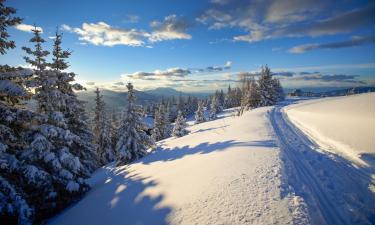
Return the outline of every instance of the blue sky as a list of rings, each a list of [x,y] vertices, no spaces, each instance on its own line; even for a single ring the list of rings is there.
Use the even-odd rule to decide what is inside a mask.
[[[225,87],[230,83],[234,83],[239,73],[248,72],[255,73],[263,65],[268,64],[281,80],[284,87],[343,87],[375,84],[375,5],[372,1],[348,0],[339,1],[317,0],[267,0],[261,1],[229,0],[187,1],[183,0],[147,1],[143,0],[133,1],[94,1],[56,1],[40,0],[20,1],[10,0],[5,3],[18,9],[18,15],[24,18],[23,25],[9,29],[12,39],[16,41],[17,47],[1,58],[1,62],[13,65],[25,65],[21,46],[31,46],[28,42],[31,36],[29,25],[35,24],[43,30],[43,36],[46,40],[45,48],[50,50],[53,40],[48,37],[52,37],[57,27],[64,33],[63,46],[73,51],[70,70],[76,72],[78,81],[90,87],[98,86],[119,90],[125,89],[123,83],[131,81],[140,89],[149,89],[157,87],[171,87],[184,91],[206,91]]]

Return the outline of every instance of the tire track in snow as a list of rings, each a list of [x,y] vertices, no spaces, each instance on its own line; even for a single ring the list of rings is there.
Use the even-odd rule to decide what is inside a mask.
[[[313,210],[319,210],[313,215],[323,218],[311,218],[316,223],[324,222],[327,224],[370,224],[374,223],[375,215],[375,206],[373,206],[374,194],[369,191],[366,185],[373,181],[367,179],[368,177],[361,174],[353,167],[346,162],[331,155],[322,153],[315,150],[316,144],[311,141],[301,132],[293,126],[282,112],[282,106],[276,106],[269,114],[270,120],[276,135],[282,152],[287,164],[293,168],[292,172],[295,177],[293,182],[287,178],[289,184],[293,187],[296,192],[300,193],[305,200],[310,209],[311,216]],[[292,174],[287,174],[287,176],[292,176]]]

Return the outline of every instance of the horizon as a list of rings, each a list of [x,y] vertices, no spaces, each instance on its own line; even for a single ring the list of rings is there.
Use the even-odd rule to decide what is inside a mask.
[[[257,73],[262,65],[268,65],[286,89],[342,88],[375,85],[375,33],[374,24],[375,4],[370,1],[340,1],[340,5],[335,1],[271,1],[261,4],[255,1],[227,0],[214,0],[192,4],[186,0],[177,4],[169,0],[156,4],[144,1],[133,2],[127,1],[102,4],[98,1],[66,1],[59,3],[42,0],[37,3],[30,1],[13,1],[6,4],[17,9],[17,15],[24,19],[21,25],[9,29],[11,39],[16,41],[16,48],[8,51],[2,58],[1,63],[17,66],[29,67],[22,58],[25,54],[21,49],[22,46],[30,46],[29,40],[33,34],[29,32],[34,24],[44,31],[42,35],[46,42],[43,46],[47,51],[52,49],[52,38],[57,26],[63,34],[63,48],[72,50],[73,54],[69,60],[71,66],[68,70],[77,73],[77,81],[90,89],[96,87],[117,91],[126,90],[124,83],[133,82],[137,90],[144,90],[167,87],[184,92],[211,92],[217,89],[226,89],[228,84],[235,85],[239,74],[244,72]],[[38,7],[39,3],[45,7]]]

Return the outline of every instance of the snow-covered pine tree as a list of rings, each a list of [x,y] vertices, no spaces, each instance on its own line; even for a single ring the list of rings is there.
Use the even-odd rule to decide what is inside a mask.
[[[31,94],[25,87],[25,80],[32,76],[32,71],[13,68],[6,66],[0,66],[0,221],[5,224],[31,224],[32,219],[34,212],[32,203],[29,200],[29,194],[25,190],[32,182],[31,178],[25,174],[27,168],[31,168],[31,165],[27,162],[20,160],[19,156],[28,143],[24,138],[28,136],[30,121],[37,117],[34,113],[21,107],[20,103],[24,100],[28,99]],[[39,169],[34,171],[42,173]]]
[[[204,116],[204,103],[203,101],[199,101],[198,104],[198,108],[196,112],[195,113],[195,124],[197,124],[205,122],[206,120]]]
[[[274,78],[273,79],[273,89],[275,90],[276,94],[276,101],[281,101],[285,99],[285,95],[283,89],[279,80],[280,79]]]
[[[65,119],[69,130],[79,137],[73,144],[71,150],[75,155],[79,157],[83,165],[83,171],[88,175],[96,169],[99,165],[99,160],[96,154],[94,145],[93,144],[93,135],[88,124],[88,118],[85,111],[84,102],[79,100],[78,99],[74,91],[80,91],[85,90],[83,86],[77,83],[72,84],[75,80],[76,73],[70,72],[71,73],[61,72],[69,67],[68,63],[66,61],[72,52],[68,51],[64,51],[61,47],[62,39],[62,34],[56,32],[56,36],[55,36],[52,62],[50,66],[56,73],[56,80],[55,85],[57,86],[57,90],[60,96],[59,100],[59,108]]]
[[[15,68],[4,65],[0,65],[0,221],[4,224],[31,224],[34,211],[32,206],[28,201],[28,194],[24,191],[26,186],[31,182],[31,178],[24,173],[31,166],[26,162],[19,160],[19,155],[28,143],[23,139],[28,131],[29,122],[36,117],[33,113],[28,110],[23,109],[20,105],[21,102],[30,98],[31,94],[27,89],[24,82],[32,76],[32,71],[19,68]],[[15,48],[15,42],[9,39],[7,28],[21,23],[21,18],[14,16],[16,9],[4,5],[4,0],[0,0],[0,55],[4,55],[8,49]],[[36,172],[41,172],[37,169]]]
[[[263,66],[261,70],[260,76],[258,81],[260,98],[261,96],[260,106],[267,106],[274,105],[277,101],[278,96],[274,87],[274,81],[272,77],[272,74],[269,67],[267,66]]]
[[[6,6],[4,4],[5,0],[0,0],[0,55],[4,55],[6,52],[6,50],[15,48],[15,42],[11,40],[8,39],[10,36],[8,32],[7,33],[7,28],[13,26],[20,24],[23,20],[19,17],[13,15],[16,13],[16,9],[12,7]]]
[[[105,104],[102,97],[104,97],[100,93],[99,87],[95,91],[96,96],[95,97],[95,103],[94,130],[94,134],[96,143],[97,153],[100,163],[103,165],[114,160],[114,152],[112,146],[112,140],[110,134],[110,125],[106,113],[105,108]]]
[[[209,115],[209,119],[212,120],[216,119],[218,111],[218,108],[220,108],[219,103],[219,95],[216,95],[216,94],[212,96],[211,101]]]
[[[259,106],[260,101],[260,97],[259,93],[258,86],[254,78],[247,78],[244,82],[242,90],[241,106],[240,111],[240,115],[242,115],[244,111],[246,111],[250,109],[253,109]]]
[[[52,70],[46,69],[47,64],[45,58],[48,52],[43,50],[41,44],[45,41],[41,38],[39,30],[34,29],[34,36],[30,41],[35,43],[35,51],[28,48],[23,48],[31,57],[25,57],[25,60],[35,66],[33,81],[29,83],[35,88],[35,96],[38,103],[38,110],[41,114],[39,119],[34,119],[32,123],[31,129],[28,133],[29,137],[23,137],[29,144],[22,152],[20,159],[33,165],[32,171],[33,175],[37,169],[43,171],[43,184],[34,184],[32,193],[28,196],[29,201],[39,210],[35,214],[36,219],[39,220],[64,207],[72,201],[80,197],[89,188],[84,180],[89,175],[89,171],[82,163],[85,158],[81,156],[86,149],[81,145],[83,137],[69,127],[71,120],[66,116],[66,112],[70,109],[76,107],[69,100],[71,96],[58,87],[58,80],[62,72],[56,69]],[[63,87],[69,87],[68,83]],[[48,197],[40,198],[41,195]],[[44,184],[48,181],[49,185]]]
[[[219,91],[217,91],[217,97],[218,105],[218,109],[219,111],[217,112],[221,112],[224,108],[225,102],[225,95],[222,89]]]
[[[154,124],[152,132],[152,137],[154,141],[158,141],[164,139],[164,135],[165,129],[164,123],[163,121],[164,113],[162,109],[161,104],[157,110],[155,110],[154,119]]]
[[[176,119],[175,124],[173,128],[172,135],[175,137],[181,137],[187,134],[188,134],[188,130],[186,130],[187,125],[186,122],[186,121],[181,111],[179,111]]]
[[[114,150],[117,142],[117,133],[118,127],[120,123],[119,120],[119,116],[118,114],[114,109],[111,114],[110,132],[112,144],[113,151]]]
[[[161,107],[163,112],[162,116],[162,120],[164,127],[164,134],[163,132],[164,138],[167,138],[171,136],[172,128],[170,120],[170,111],[164,103]]]
[[[116,145],[117,160],[121,164],[128,163],[141,157],[147,154],[147,150],[155,145],[152,138],[145,133],[145,125],[144,125],[141,117],[141,113],[138,106],[135,103],[135,97],[133,85],[130,83],[127,84],[128,92],[127,96],[128,102],[125,117],[118,131],[118,141]]]

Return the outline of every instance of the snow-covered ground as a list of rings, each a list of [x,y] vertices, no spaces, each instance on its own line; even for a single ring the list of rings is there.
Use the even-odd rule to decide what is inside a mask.
[[[361,134],[369,138],[367,131],[374,133],[368,125],[373,124],[374,94],[366,94],[347,97],[310,100],[306,101],[288,100],[274,107],[265,107],[252,110],[240,117],[234,116],[237,109],[230,109],[221,114],[217,120],[196,125],[190,120],[190,134],[180,138],[171,138],[158,142],[158,149],[149,155],[127,166],[117,167],[108,165],[98,170],[89,181],[93,188],[82,200],[51,220],[50,224],[194,224],[375,224],[375,181],[371,174],[370,166],[359,166],[343,157],[341,146],[350,146],[344,152],[352,150],[357,154],[369,154],[373,154],[370,144],[358,143],[363,140]],[[330,151],[325,151],[325,140],[341,140],[342,145],[330,145]],[[346,132],[341,130],[352,130],[356,132],[352,137],[345,138]],[[309,130],[311,126],[316,126],[314,131]],[[338,128],[330,130],[326,126]],[[352,123],[351,119],[359,123]]]
[[[226,111],[221,119],[192,126],[190,134],[181,138],[170,138],[160,142],[158,150],[131,165],[115,168],[108,166],[98,171],[90,182],[95,185],[89,194],[82,200],[52,220],[49,224],[67,224],[71,225],[88,224],[226,224],[292,224],[294,211],[290,209],[291,199],[281,197],[281,162],[278,149],[272,135],[272,128],[267,118],[267,112],[271,108],[260,108],[247,113],[242,117],[226,117],[232,114],[233,110]]]
[[[289,106],[285,110],[290,120],[300,129],[318,143],[321,148],[340,155],[364,166],[375,167],[375,93],[367,93],[363,94],[341,97],[336,97],[307,101],[294,105]]]

